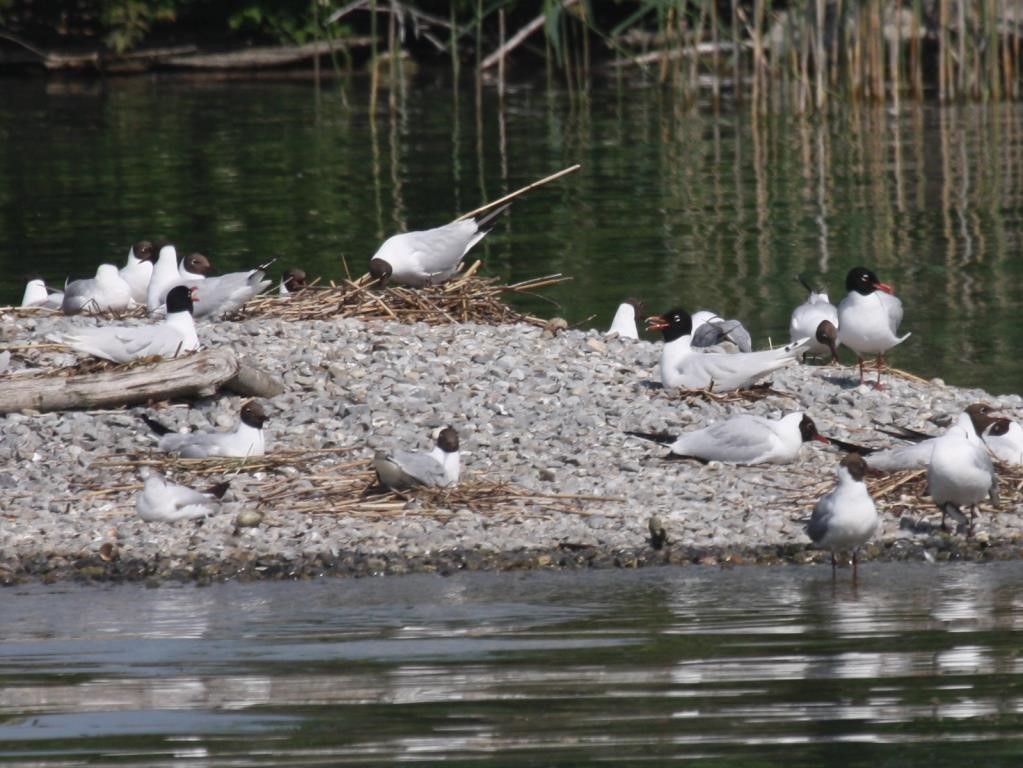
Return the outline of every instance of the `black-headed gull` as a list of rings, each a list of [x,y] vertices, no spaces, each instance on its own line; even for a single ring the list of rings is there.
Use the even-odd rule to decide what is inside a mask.
[[[290,268],[283,273],[278,289],[278,294],[283,296],[299,291],[307,287],[307,276],[305,271],[299,268]]]
[[[812,340],[806,352],[815,356],[830,354],[832,362],[837,361],[837,346],[838,310],[830,301],[826,292],[815,291],[801,275],[797,277],[810,293],[806,301],[794,309],[790,318],[790,338],[792,342],[810,336]]]
[[[20,307],[42,307],[50,309],[60,309],[63,302],[63,292],[48,287],[42,278],[33,278],[27,282]]]
[[[122,279],[116,266],[109,264],[103,264],[98,267],[95,277],[71,281],[65,287],[61,310],[68,315],[83,313],[96,313],[110,311],[124,311],[132,302],[132,292],[129,284]]]
[[[428,453],[395,450],[389,453],[377,452],[372,463],[380,484],[392,490],[401,491],[417,486],[446,487],[458,482],[460,471],[459,438],[456,430],[449,426],[439,431],[434,448]]]
[[[981,437],[988,450],[999,460],[1011,465],[1023,465],[1023,429],[1017,422],[1007,418],[1002,417],[993,419],[989,425],[983,430]]]
[[[796,459],[804,442],[812,440],[828,443],[827,439],[818,433],[815,423],[809,416],[801,412],[793,412],[777,420],[749,414],[739,414],[699,429],[676,436],[672,435],[636,432],[626,432],[633,436],[668,444],[670,452],[669,457],[695,459],[702,462],[717,461],[736,464],[789,463]]]
[[[841,459],[837,471],[838,484],[818,500],[806,529],[807,534],[814,543],[831,550],[833,575],[837,566],[835,551],[852,550],[853,577],[857,576],[857,549],[867,542],[877,529],[879,520],[875,504],[864,482],[868,464],[858,453],[848,453]]]
[[[201,253],[191,253],[177,267],[173,267],[170,252],[176,253],[172,246],[165,246],[156,264],[147,297],[147,305],[151,313],[157,314],[162,311],[162,286],[185,285],[195,289],[196,307],[194,314],[196,318],[217,317],[239,309],[245,302],[270,286],[272,281],[264,279],[269,263],[252,270],[209,276],[212,266],[208,258]]]
[[[408,232],[391,236],[379,248],[370,261],[369,272],[383,286],[390,282],[417,287],[442,283],[454,275],[466,253],[492,229],[498,216],[510,207],[510,203],[473,218],[457,220],[443,226],[428,230]]]
[[[84,328],[49,336],[51,340],[66,344],[75,351],[119,363],[155,356],[168,358],[197,350],[200,346],[192,315],[193,302],[190,289],[184,286],[178,286],[169,293],[167,299],[168,313],[163,321],[156,324],[140,326],[103,326]]]
[[[897,330],[903,316],[902,302],[894,296],[892,287],[881,282],[873,271],[862,267],[855,267],[848,272],[846,280],[847,295],[838,305],[838,341],[856,352],[859,365],[861,385],[864,379],[864,355],[877,355],[877,380],[874,388],[881,388],[881,371],[884,353],[902,342],[912,334],[897,336]]]
[[[882,432],[909,442],[881,449],[860,447],[850,448],[869,456],[870,468],[885,472],[927,467],[934,445],[947,431],[937,435],[930,435],[904,428],[899,431],[880,429]],[[991,407],[983,403],[974,403],[967,407],[957,418],[949,429],[957,429],[973,437],[983,434],[994,420],[990,415],[992,411]]]
[[[126,264],[119,271],[119,275],[129,287],[132,301],[140,306],[146,304],[148,287],[152,274],[155,257],[153,244],[145,239],[135,243],[130,249]]]
[[[718,392],[728,391],[748,386],[772,371],[795,362],[805,349],[810,339],[803,339],[798,342],[773,350],[734,354],[706,351],[693,348],[691,343],[692,321],[689,314],[679,308],[647,319],[648,330],[661,330],[665,341],[660,364],[661,380],[664,388],[709,389]]]
[[[927,469],[928,492],[942,513],[941,529],[946,530],[946,516],[951,515],[962,523],[966,521],[960,510],[965,506],[970,506],[970,515],[967,533],[972,534],[977,504],[989,495],[994,503],[998,504],[998,490],[997,477],[990,455],[971,425],[967,428],[958,423],[934,441]]]
[[[239,423],[235,429],[229,432],[195,432],[181,433],[175,432],[160,422],[144,414],[142,418],[159,437],[157,446],[159,450],[186,458],[229,457],[240,458],[262,456],[265,452],[265,440],[262,428],[267,418],[264,410],[258,401],[251,400],[241,406]]]
[[[228,487],[228,482],[224,482],[202,492],[170,482],[155,471],[149,470],[145,475],[144,488],[136,494],[135,505],[138,516],[146,522],[172,522],[209,516],[219,510],[220,501]]]
[[[616,334],[621,338],[638,339],[637,318],[643,314],[643,304],[640,300],[633,298],[628,298],[619,305],[606,335]]]

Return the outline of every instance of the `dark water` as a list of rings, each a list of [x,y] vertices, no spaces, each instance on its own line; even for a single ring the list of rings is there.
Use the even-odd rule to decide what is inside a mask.
[[[607,83],[582,101],[538,88],[515,88],[502,106],[488,88],[478,109],[472,91],[418,83],[394,111],[369,118],[366,93],[354,88],[345,106],[335,86],[317,92],[310,84],[189,81],[143,78],[100,82],[0,82],[0,301],[18,301],[26,274],[37,272],[56,282],[92,273],[101,260],[122,262],[129,244],[140,237],[171,236],[185,251],[202,250],[221,268],[250,266],[274,255],[329,279],[343,276],[342,259],[359,275],[382,237],[401,229],[432,226],[577,161],[584,170],[518,201],[506,222],[477,249],[488,273],[513,281],[559,271],[575,279],[543,293],[562,306],[518,298],[531,311],[605,326],[620,298],[637,294],[653,309],[710,307],[747,321],[760,345],[786,336],[789,311],[804,295],[792,276],[802,270],[840,299],[845,272],[853,265],[868,264],[895,286],[907,305],[904,328],[915,332],[893,361],[924,376],[1017,392],[1023,368],[1019,312],[1023,293],[1020,227],[1023,171],[1023,106],[1002,105],[848,112],[820,122],[779,115],[753,120],[747,112],[684,109],[653,86]]]
[[[638,572],[470,575],[147,589],[131,585],[111,588],[19,587],[0,591],[0,762],[28,765],[327,765],[455,762],[476,765],[671,765],[681,762],[711,766],[1016,766],[1023,755],[1023,672],[1019,657],[1023,610],[1023,564],[982,565],[868,564],[855,588],[844,571],[834,584],[826,567],[648,569]]]

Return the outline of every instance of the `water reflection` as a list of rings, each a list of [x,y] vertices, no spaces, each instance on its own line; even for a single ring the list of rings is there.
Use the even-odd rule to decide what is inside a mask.
[[[866,564],[858,587],[831,580],[829,568],[652,569],[637,573],[474,575],[185,588],[84,590],[35,586],[0,592],[6,627],[0,651],[0,760],[32,751],[40,765],[60,764],[63,746],[98,757],[140,735],[167,749],[150,749],[138,764],[197,754],[209,765],[221,765],[268,748],[276,764],[300,763],[313,753],[328,761],[470,758],[495,764],[624,761],[721,760],[782,759],[793,765],[813,765],[841,744],[899,745],[903,765],[941,746],[938,766],[997,755],[1021,735],[1018,652],[1014,633],[1023,612],[1015,586],[1023,572],[1022,565],[957,566]]]

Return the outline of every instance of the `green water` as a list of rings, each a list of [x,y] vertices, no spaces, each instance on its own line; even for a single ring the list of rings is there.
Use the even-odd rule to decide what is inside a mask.
[[[400,762],[501,766],[651,765],[752,766],[1016,766],[1023,753],[1023,711],[1018,634],[1023,621],[1019,564],[869,564],[863,565],[855,588],[844,569],[833,583],[829,567],[651,568],[636,572],[490,574],[190,587],[19,587],[0,591],[0,763],[36,766],[108,765],[393,765]]]
[[[513,89],[502,105],[489,89],[478,106],[472,92],[423,82],[411,88],[396,110],[367,115],[368,97],[356,87],[343,103],[337,88],[294,83],[198,82],[154,77],[100,82],[4,81],[0,113],[0,301],[18,302],[25,277],[36,272],[59,284],[68,276],[86,276],[101,260],[123,262],[129,243],[143,237],[172,237],[182,250],[206,252],[220,269],[248,267],[275,255],[327,280],[362,272],[379,241],[395,231],[432,226],[575,162],[583,170],[518,200],[504,223],[477,249],[486,273],[514,281],[559,271],[573,280],[542,292],[560,307],[539,300],[517,299],[528,310],[604,327],[621,297],[641,296],[651,310],[708,307],[745,320],[759,346],[787,337],[788,314],[804,296],[793,275],[802,270],[840,299],[847,268],[865,263],[895,286],[907,309],[903,327],[914,334],[893,357],[894,364],[928,377],[1005,392],[1018,391],[1023,358],[1017,314],[1023,292],[1020,240],[1023,108],[1013,105],[870,110],[813,122],[779,114],[754,120],[745,110],[684,109],[654,86],[609,83],[583,101],[529,86]]]

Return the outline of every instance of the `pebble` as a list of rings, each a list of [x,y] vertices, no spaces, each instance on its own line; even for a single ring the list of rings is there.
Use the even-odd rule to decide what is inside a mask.
[[[232,480],[229,504],[205,523],[145,524],[134,513],[134,492],[141,482],[128,471],[103,475],[102,464],[114,457],[147,457],[155,442],[139,416],[146,412],[175,425],[204,429],[233,427],[242,398],[226,394],[170,406],[169,413],[138,407],[114,411],[10,414],[0,420],[0,483],[5,495],[5,520],[0,532],[0,567],[5,579],[38,578],[46,561],[50,578],[133,579],[153,583],[172,578],[291,578],[326,572],[356,574],[483,568],[630,566],[664,562],[725,562],[824,561],[828,554],[808,549],[798,518],[808,516],[813,503],[804,490],[830,481],[841,454],[818,443],[805,445],[796,464],[773,468],[661,461],[665,448],[624,434],[625,430],[681,432],[745,411],[775,418],[794,409],[807,410],[823,434],[879,446],[890,439],[872,430],[873,420],[930,430],[979,399],[1011,411],[1023,407],[1023,398],[886,377],[884,391],[858,387],[855,368],[794,366],[774,374],[772,384],[782,394],[753,402],[683,399],[657,385],[660,343],[620,339],[554,324],[545,331],[531,326],[429,325],[355,320],[292,322],[265,320],[199,324],[200,337],[207,346],[231,345],[288,386],[268,403],[267,450],[347,446],[343,461],[370,460],[375,447],[427,448],[435,427],[451,424],[461,432],[465,476],[510,482],[539,495],[565,494],[589,497],[586,501],[561,500],[557,511],[530,508],[530,502],[501,513],[455,509],[443,524],[410,509],[381,519],[295,514],[285,500],[259,508],[263,521],[248,520],[260,500],[247,496],[244,472]],[[938,540],[938,510],[910,524],[882,511],[878,557],[921,559],[925,548],[903,542]],[[1006,509],[996,515],[982,510],[974,540],[951,539],[956,558],[985,556],[1015,541],[1020,514]],[[16,345],[83,322],[83,318],[41,317],[4,326]],[[671,553],[653,551],[647,522],[655,516]],[[597,551],[586,557],[566,556],[564,542],[585,543]],[[87,493],[100,476],[116,490],[106,497]],[[101,546],[117,540],[117,558],[101,558]],[[39,360],[51,365],[67,355],[43,352]],[[27,364],[14,353],[12,371]]]

